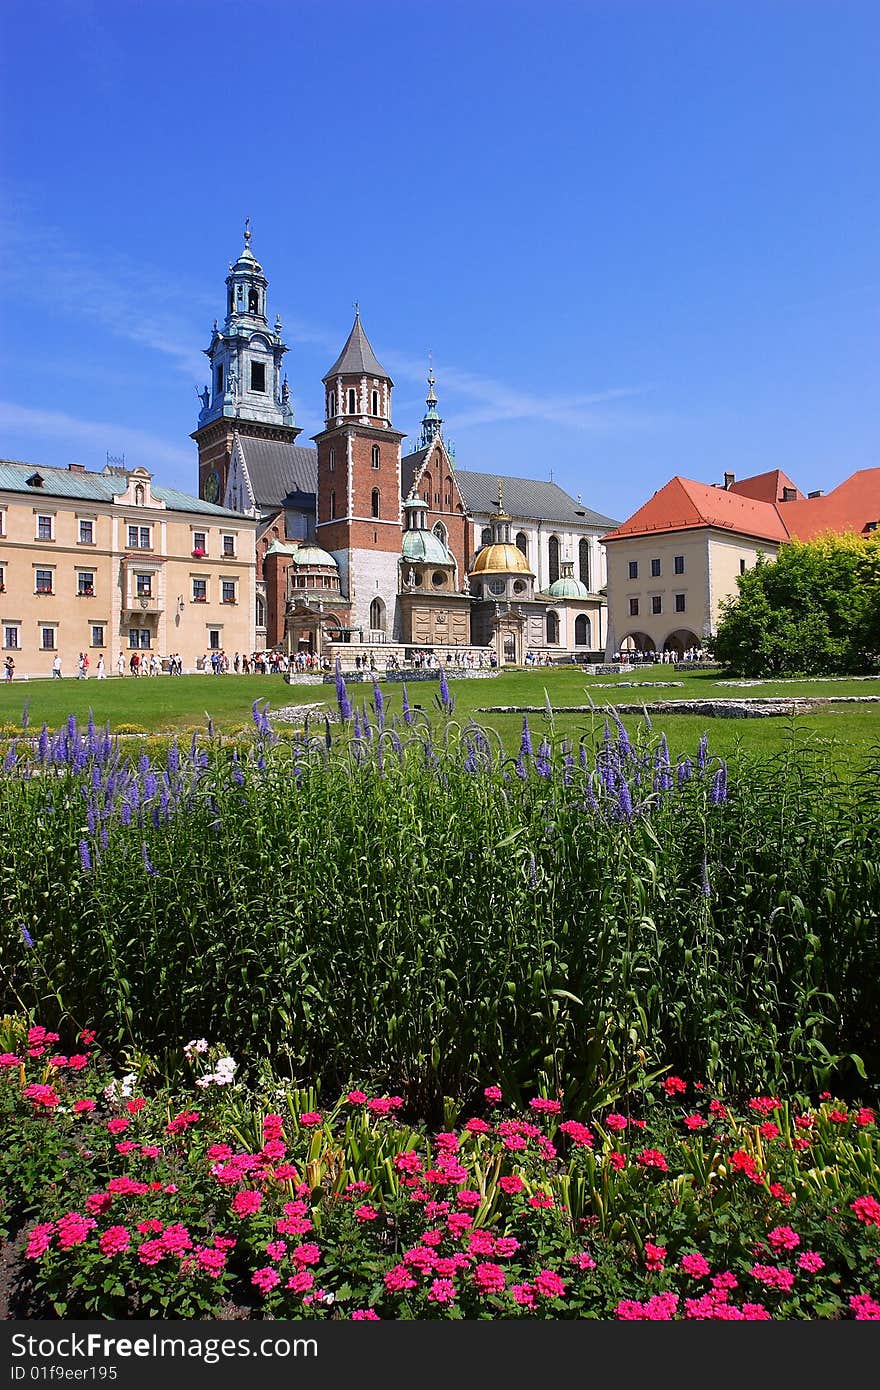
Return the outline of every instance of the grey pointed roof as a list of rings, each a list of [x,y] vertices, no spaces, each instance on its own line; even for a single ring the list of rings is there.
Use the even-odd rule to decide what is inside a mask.
[[[279,440],[267,440],[238,435],[238,441],[250,480],[256,506],[262,510],[275,508],[292,493],[317,494],[317,450]]]
[[[409,496],[415,479],[429,451],[427,447],[402,457],[401,462],[401,495],[404,500]]]
[[[391,381],[387,373],[379,363],[367,338],[357,312],[350,334],[340,355],[323,379],[324,383],[337,376],[347,374],[372,377],[378,377]]]
[[[619,523],[584,506],[554,483],[501,475],[497,473],[479,473],[456,468],[455,477],[463,499],[471,513],[490,515],[497,510],[498,484],[500,476],[502,482],[505,511],[513,518],[570,523],[576,527],[592,526],[598,529],[614,529]]]

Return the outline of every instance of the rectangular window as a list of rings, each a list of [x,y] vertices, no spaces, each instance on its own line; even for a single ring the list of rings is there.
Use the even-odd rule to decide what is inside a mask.
[[[6,625],[3,630],[3,644],[5,649],[10,650],[20,650],[19,635],[19,630],[18,626],[12,625]]]
[[[628,565],[628,576],[630,580],[638,579],[638,561],[630,561]]]
[[[55,650],[56,644],[55,638],[56,636],[56,631],[55,627],[43,627],[40,629],[41,635],[41,649],[45,651]]]
[[[53,517],[50,515],[42,515],[37,517],[37,539],[43,541],[49,541],[53,539]]]
[[[209,649],[214,650],[219,650],[221,647],[221,634],[219,629],[209,629],[208,633],[209,641]]]
[[[148,573],[138,573],[136,576],[136,593],[139,598],[144,597],[148,598],[152,596],[152,574]]]
[[[328,461],[328,466],[330,472],[335,471],[335,450],[332,446],[329,450]]]
[[[150,530],[150,526],[142,526],[128,525],[128,547],[131,549],[151,549]]]
[[[235,585],[235,581],[222,580],[222,602],[228,604],[232,604],[236,602]]]
[[[223,364],[219,364],[217,368],[217,394],[222,394],[224,389],[224,373]]]
[[[77,591],[79,595],[90,596],[94,594],[94,572],[79,571],[77,575]]]
[[[192,597],[194,602],[207,602],[207,580],[203,578],[194,578],[192,581]]]
[[[686,611],[686,596],[682,593],[675,594],[675,610],[678,614]]]
[[[91,630],[91,643],[92,647],[102,647],[105,645],[104,636],[104,625],[92,625]]]
[[[203,531],[194,531],[192,537],[194,551],[198,550],[205,554],[207,548],[206,539],[207,533]]]
[[[79,543],[85,545],[90,545],[94,544],[94,522],[91,520],[85,520],[81,519],[79,522]]]
[[[662,598],[658,594],[651,597],[651,608],[652,614],[656,615],[662,613]]]
[[[742,576],[746,571],[746,563],[745,559],[740,559],[739,564],[739,571]]]
[[[5,566],[0,566],[0,593],[5,592]]]
[[[223,556],[229,558],[235,556],[235,536],[226,534],[223,537]]]
[[[6,528],[5,524],[6,518],[6,514],[5,509],[0,509],[0,538],[6,535]]]
[[[630,616],[639,616],[639,598],[629,598],[629,612]]]
[[[265,392],[266,388],[265,381],[265,364],[260,362],[251,362],[251,390],[257,392]]]
[[[682,554],[674,557],[674,572],[677,576],[685,573],[685,558]]]
[[[37,569],[35,577],[35,589],[37,593],[53,594],[53,573],[51,569]]]
[[[660,577],[661,573],[661,562],[659,558],[651,559],[651,577]]]
[[[139,547],[142,548],[147,549],[151,548],[151,537],[150,528],[147,526],[141,526],[139,529]]]
[[[128,633],[129,639],[129,649],[146,649],[150,647],[151,643],[151,634],[149,629],[145,628],[131,628]]]

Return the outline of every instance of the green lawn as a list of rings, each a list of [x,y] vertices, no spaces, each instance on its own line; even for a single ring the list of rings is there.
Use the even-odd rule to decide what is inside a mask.
[[[44,680],[17,683],[0,688],[0,726],[18,726],[27,700],[31,726],[59,727],[71,712],[84,720],[91,708],[97,722],[158,732],[203,727],[209,715],[219,730],[231,730],[249,723],[251,702],[268,698],[271,709],[322,701],[335,710],[333,686],[287,686],[281,676],[196,675],[177,678],[111,678],[106,681]],[[589,677],[574,667],[506,672],[491,680],[451,680],[458,720],[473,717],[500,730],[508,747],[517,746],[522,720],[520,715],[483,714],[480,707],[495,705],[544,705],[545,691],[553,707],[586,704],[591,697],[597,705],[702,697],[737,697],[756,695],[880,694],[880,681],[785,681],[740,688],[720,684],[714,672],[678,675],[670,668],[657,668],[623,677]],[[709,731],[712,750],[727,755],[741,748],[769,754],[780,750],[794,737],[800,744],[826,750],[848,761],[860,761],[876,748],[880,757],[880,705],[876,706],[841,706],[792,720],[784,718],[737,720],[684,715],[652,716],[653,727],[665,730],[673,751],[692,749],[703,732]],[[592,727],[589,713],[554,715],[555,728],[576,738]],[[435,682],[409,684],[410,702],[434,710]],[[627,687],[630,680],[684,681],[673,688]],[[391,710],[400,710],[401,692],[397,685],[382,686]],[[370,697],[370,685],[349,687],[355,701]],[[537,734],[545,727],[545,716],[537,714],[529,719]],[[633,727],[641,716],[627,715],[624,722]]]

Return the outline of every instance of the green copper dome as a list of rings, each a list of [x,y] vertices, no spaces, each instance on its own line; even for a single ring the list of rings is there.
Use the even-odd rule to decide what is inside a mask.
[[[570,598],[578,598],[583,599],[589,597],[589,590],[582,582],[569,575],[555,580],[546,592],[552,597],[557,599]]]
[[[313,543],[305,543],[298,546],[294,552],[295,565],[300,568],[307,568],[319,566],[339,569],[336,559],[329,553]]]
[[[404,532],[402,546],[403,557],[408,560],[435,564],[446,565],[454,563],[453,559],[443,542],[432,531],[420,529],[412,529]]]

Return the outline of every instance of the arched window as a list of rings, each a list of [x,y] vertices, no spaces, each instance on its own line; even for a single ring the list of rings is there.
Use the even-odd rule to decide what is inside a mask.
[[[329,496],[329,520],[335,519],[336,515],[336,494],[335,490],[331,490]]]
[[[492,529],[487,527],[482,529],[481,534],[481,548],[492,543]]]
[[[255,288],[251,288],[248,297],[248,306],[249,312],[256,314],[259,313],[259,297],[258,292]]]
[[[328,397],[327,412],[328,418],[335,417],[337,412],[336,405],[336,393],[335,390],[328,392]]]
[[[432,487],[432,477],[430,473],[423,474],[423,490],[422,495],[427,505],[430,506],[432,499],[431,493]]]
[[[559,619],[557,614],[551,610],[547,612],[546,627],[548,644],[558,644],[559,640]]]
[[[585,614],[581,614],[576,618],[575,625],[575,645],[589,647],[591,644],[591,626],[589,618]]]
[[[516,546],[525,557],[528,558],[528,540],[526,536],[522,531],[516,534],[515,542]]]
[[[558,538],[554,535],[549,538],[548,546],[549,566],[549,576],[548,581],[550,585],[560,577],[560,564],[559,560],[560,552],[560,547]]]
[[[265,604],[264,600],[261,596],[257,596],[255,610],[255,624],[257,628],[264,628],[266,624]]]
[[[331,446],[328,457],[328,465],[329,471],[335,471],[335,448]]]
[[[374,488],[371,494],[371,513],[374,518],[378,518],[380,515],[380,489]]]
[[[370,628],[374,631],[384,631],[385,625],[385,606],[381,599],[375,598],[371,601],[369,613]]]
[[[378,417],[380,415],[379,404],[379,392],[374,389],[371,395],[371,412],[374,417]]]
[[[589,590],[590,587],[590,547],[587,538],[582,538],[579,543],[579,577]]]
[[[348,393],[348,414],[353,415],[357,413],[356,396],[356,392],[354,388],[349,388]]]
[[[378,470],[380,467],[380,445],[372,445],[371,458],[372,468]]]
[[[433,533],[443,544],[445,547],[447,544],[447,532],[443,523],[438,521],[433,528]]]

